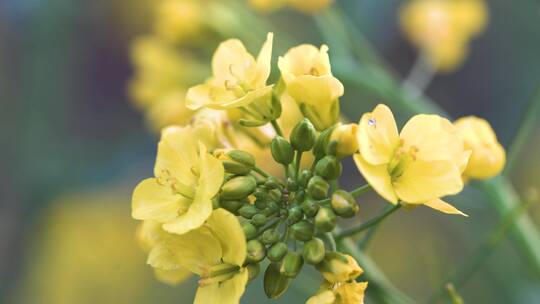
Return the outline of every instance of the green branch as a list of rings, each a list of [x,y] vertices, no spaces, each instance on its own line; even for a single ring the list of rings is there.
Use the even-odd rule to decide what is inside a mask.
[[[348,228],[337,234],[336,239],[340,240],[346,237],[353,236],[364,231],[365,230],[373,226],[378,224],[391,214],[398,210],[401,206],[400,204],[389,206],[384,212],[369,220],[359,225]]]

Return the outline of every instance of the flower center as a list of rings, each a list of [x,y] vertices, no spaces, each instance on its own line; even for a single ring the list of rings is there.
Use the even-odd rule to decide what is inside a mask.
[[[388,171],[391,177],[391,180],[394,181],[401,177],[409,165],[416,160],[416,156],[419,151],[417,147],[412,146],[407,149],[403,148],[403,143],[400,143],[400,147],[398,147],[388,167]]]
[[[216,283],[220,283],[227,280],[231,278],[239,272],[241,266],[226,263],[222,263],[217,265],[211,266],[202,273],[199,282],[199,286],[203,287],[212,284]]]

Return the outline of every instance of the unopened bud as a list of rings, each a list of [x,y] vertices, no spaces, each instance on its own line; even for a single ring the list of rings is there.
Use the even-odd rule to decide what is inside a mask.
[[[253,224],[249,223],[245,223],[242,227],[246,238],[248,240],[250,240],[256,237],[257,235],[257,229]]]
[[[342,171],[342,165],[340,161],[334,156],[326,156],[318,161],[315,168],[316,173],[324,178],[328,180],[335,180],[341,175]]]
[[[312,172],[309,170],[305,169],[301,171],[298,178],[298,184],[303,187],[306,187],[308,183],[312,176]]]
[[[256,263],[265,258],[266,252],[265,246],[259,241],[255,239],[253,239],[247,242],[247,261],[250,263]]]
[[[329,232],[333,230],[335,228],[337,219],[335,213],[330,208],[326,207],[321,207],[317,213],[315,217],[315,227],[316,227],[318,231],[325,232]]]
[[[294,252],[288,252],[283,259],[282,264],[281,262],[280,272],[285,276],[292,278],[296,277],[302,268],[304,262],[301,254]]]
[[[301,209],[302,208],[304,214],[309,217],[312,217],[316,215],[320,207],[316,202],[310,199],[306,199],[301,205]]]
[[[275,243],[268,251],[267,255],[269,260],[274,262],[278,262],[287,254],[288,250],[288,249],[287,245],[283,242],[277,242],[279,243]]]
[[[280,236],[278,232],[274,230],[267,230],[265,231],[264,231],[260,238],[261,242],[267,245],[269,245],[273,244],[279,240]]]
[[[252,218],[252,224],[256,226],[257,227],[263,226],[267,221],[267,217],[263,214],[257,213],[259,214],[255,214]]]
[[[313,176],[308,183],[307,193],[314,199],[318,200],[326,198],[330,186],[324,179],[319,176]]]
[[[300,207],[296,206],[293,206],[289,211],[287,218],[287,224],[291,225],[298,222],[299,221],[303,218],[303,213]]]
[[[343,282],[353,280],[364,272],[358,265],[356,261],[351,256],[336,252],[327,252],[322,262],[316,265],[316,269],[320,272],[327,281],[331,283]]]
[[[271,153],[275,161],[281,164],[285,165],[289,165],[292,161],[294,156],[294,152],[292,147],[290,143],[284,138],[280,136],[276,136],[272,141],[270,146],[271,148]]]
[[[350,218],[356,215],[359,209],[359,207],[355,199],[349,192],[342,190],[336,190],[332,195],[331,205],[335,213],[340,216],[346,218]]]
[[[248,277],[249,275],[248,281],[250,282],[254,280],[260,273],[260,265],[259,263],[256,263],[252,264],[248,264],[246,267],[248,271]]]
[[[358,129],[358,124],[346,124],[344,125],[340,125],[335,128],[332,133],[330,139],[331,142],[336,142],[336,155],[339,157],[344,157],[352,155],[358,151],[358,143],[356,138],[356,134]]]
[[[264,291],[268,298],[272,299],[276,299],[285,293],[289,286],[291,282],[291,278],[287,277],[280,273],[280,265],[277,263],[270,263],[268,267],[265,272],[264,279]]]
[[[292,192],[298,190],[298,185],[296,181],[292,178],[288,178],[287,181],[287,189]]]
[[[303,257],[305,261],[309,264],[315,265],[319,263],[324,259],[325,255],[325,247],[324,243],[321,239],[317,238],[313,238],[313,239],[309,241],[304,244],[303,253]]]
[[[316,138],[316,131],[313,125],[308,119],[304,118],[295,126],[291,132],[290,138],[293,148],[297,150],[302,152],[311,150],[314,145]]]
[[[305,220],[296,223],[291,226],[291,233],[292,237],[298,240],[303,241],[310,241],[313,236],[314,232],[314,228],[313,224]]]
[[[220,207],[221,207],[227,210],[236,215],[239,208],[243,206],[244,205],[244,201],[234,200],[224,200],[220,202]]]
[[[233,178],[224,184],[221,189],[222,190],[221,194],[221,198],[225,200],[241,200],[245,198],[251,194],[255,189],[257,185],[257,182],[254,177],[250,176],[238,176]]]
[[[254,215],[258,213],[259,211],[255,206],[248,204],[243,206],[238,210],[238,214],[247,219],[251,219]]]
[[[265,182],[265,186],[269,189],[275,189],[279,188],[280,185],[278,179],[274,177],[269,177]]]
[[[315,143],[315,145],[313,149],[313,153],[316,158],[316,159],[320,159],[326,155],[327,155],[327,147],[330,141],[331,133],[332,135],[333,129],[336,127],[330,127],[320,133]]]

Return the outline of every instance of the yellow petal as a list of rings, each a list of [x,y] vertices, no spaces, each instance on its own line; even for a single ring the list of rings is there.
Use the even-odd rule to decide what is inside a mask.
[[[272,46],[273,42],[273,33],[268,33],[267,38],[261,49],[257,58],[257,65],[258,71],[257,75],[253,81],[252,85],[256,88],[265,86],[271,71]]]
[[[356,165],[359,170],[364,177],[373,189],[380,195],[385,199],[393,204],[397,204],[398,198],[392,184],[390,175],[388,172],[386,165],[372,165],[365,161],[360,154],[355,154],[353,157]]]
[[[133,193],[132,198],[132,218],[140,220],[153,220],[163,222],[174,219],[181,205],[182,196],[173,193],[172,189],[170,187],[159,185],[156,178],[150,178],[144,180],[138,184]]]
[[[364,304],[364,294],[368,284],[367,282],[356,282],[352,281],[354,282],[344,284],[338,287],[335,291],[337,295],[337,299],[336,304],[347,304],[351,303],[358,304]]]
[[[230,39],[221,43],[216,50],[212,59],[212,70],[214,76],[218,81],[223,82],[227,80],[234,81],[237,79],[245,80],[249,77],[248,73],[252,71],[256,64],[256,62],[252,55],[248,53],[242,42],[237,39]]]
[[[405,168],[403,174],[393,182],[394,188],[398,197],[406,203],[415,204],[422,204],[428,201],[445,196],[459,193],[463,188],[463,183],[460,172],[457,166],[447,161],[411,161]]]
[[[403,142],[403,147],[406,152],[412,149],[416,151],[415,154],[416,159],[424,161],[432,161],[443,160],[453,162],[458,166],[463,163],[464,154],[464,147],[463,142],[457,133],[457,130],[450,121],[437,115],[429,115],[421,114],[413,117],[408,121],[401,131],[400,136]]]
[[[191,272],[184,268],[182,268],[175,270],[163,270],[156,268],[154,268],[154,274],[157,280],[166,284],[172,285],[176,285],[181,283],[185,281],[191,276]]]
[[[332,291],[330,290],[327,290],[320,292],[311,297],[307,300],[306,304],[332,304],[336,303],[336,297]]]
[[[206,148],[203,144],[199,142],[199,147],[200,159],[198,171],[200,172],[200,176],[198,182],[198,186],[197,191],[202,192],[203,196],[211,199],[215,196],[220,189],[223,182],[224,176],[224,168],[222,162],[212,155],[208,153]]]
[[[424,205],[439,211],[447,214],[451,214],[460,215],[468,217],[468,215],[464,213],[448,203],[440,199],[434,199],[424,203]]]
[[[344,94],[344,87],[338,79],[331,75],[317,76],[307,75],[303,75],[297,77],[287,84],[287,92],[298,102],[305,103],[314,106],[319,106],[331,103]]]
[[[164,181],[171,177],[175,178],[182,183],[186,185],[192,185],[195,181],[195,176],[191,170],[191,168],[197,160],[197,143],[194,139],[188,127],[168,127],[163,129],[160,141],[158,145],[158,149],[154,171],[154,175],[164,179]]]
[[[207,220],[210,215],[212,211],[212,197],[208,196],[204,191],[197,191],[194,198],[186,212],[178,215],[176,218],[163,224],[163,229],[166,231],[171,233],[182,234],[199,227]]]
[[[188,109],[195,110],[199,109],[203,107],[208,107],[216,109],[222,109],[220,103],[221,102],[229,102],[237,99],[237,97],[232,90],[227,90],[224,86],[224,80],[223,85],[219,86],[214,85],[211,83],[207,83],[199,85],[194,86],[188,89],[185,102]]]
[[[136,233],[136,237],[139,244],[145,251],[149,252],[153,246],[159,243],[159,241],[163,240],[167,233],[162,229],[162,223],[156,221],[148,220],[144,220],[137,228]]]
[[[172,234],[164,241],[153,248],[148,257],[148,264],[156,268],[167,270],[174,270],[183,267],[194,273],[201,275],[207,272],[209,267],[221,263],[222,252],[220,243],[210,230],[204,226],[181,235],[176,235]]]
[[[214,210],[207,222],[208,226],[219,241],[220,241],[223,252],[223,261],[230,264],[242,266],[246,257],[246,241],[244,233],[239,221],[236,216],[224,209],[219,208],[219,209]]]
[[[244,268],[236,275],[230,279],[225,281],[198,288],[195,298],[194,304],[236,304],[240,303],[240,299],[244,292],[249,276],[246,268]]]
[[[386,105],[380,104],[371,112],[363,115],[359,123],[357,137],[360,153],[367,162],[373,165],[388,164],[393,157],[395,149],[399,146],[399,135],[394,117],[390,109]]]

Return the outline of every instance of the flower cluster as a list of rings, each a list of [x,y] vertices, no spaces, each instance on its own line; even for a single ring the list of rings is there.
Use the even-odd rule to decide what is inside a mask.
[[[269,298],[279,298],[307,264],[322,274],[320,290],[306,301],[310,304],[333,303],[363,303],[367,282],[357,282],[363,271],[352,256],[346,254],[334,237],[339,235],[339,218],[354,218],[360,210],[355,199],[371,188],[392,205],[413,207],[421,204],[448,214],[465,214],[442,199],[462,191],[466,181],[472,178],[487,178],[500,172],[504,164],[504,152],[487,121],[473,117],[462,118],[454,123],[438,115],[415,115],[399,131],[391,110],[382,104],[362,116],[357,125],[340,123],[339,99],[344,93],[344,86],[332,73],[327,46],[300,45],[291,49],[277,60],[281,78],[275,83],[269,83],[272,66],[272,50],[273,36],[270,32],[257,57],[250,54],[239,39],[230,39],[219,45],[212,59],[212,76],[202,83],[188,88],[185,100],[187,108],[197,113],[190,125],[165,127],[161,134],[153,177],[142,181],[133,192],[132,217],[143,221],[138,236],[148,252],[148,262],[162,281],[178,283],[190,272],[200,277],[195,303],[238,303],[246,287],[264,268],[264,291]],[[351,156],[368,184],[351,191],[339,188],[339,180],[343,172],[342,160]],[[269,139],[261,143],[261,149],[270,152],[271,158],[260,158],[238,144],[241,137],[260,139],[265,129]],[[285,105],[298,111],[301,117],[289,128],[283,119]],[[275,168],[269,173],[263,166]]]

